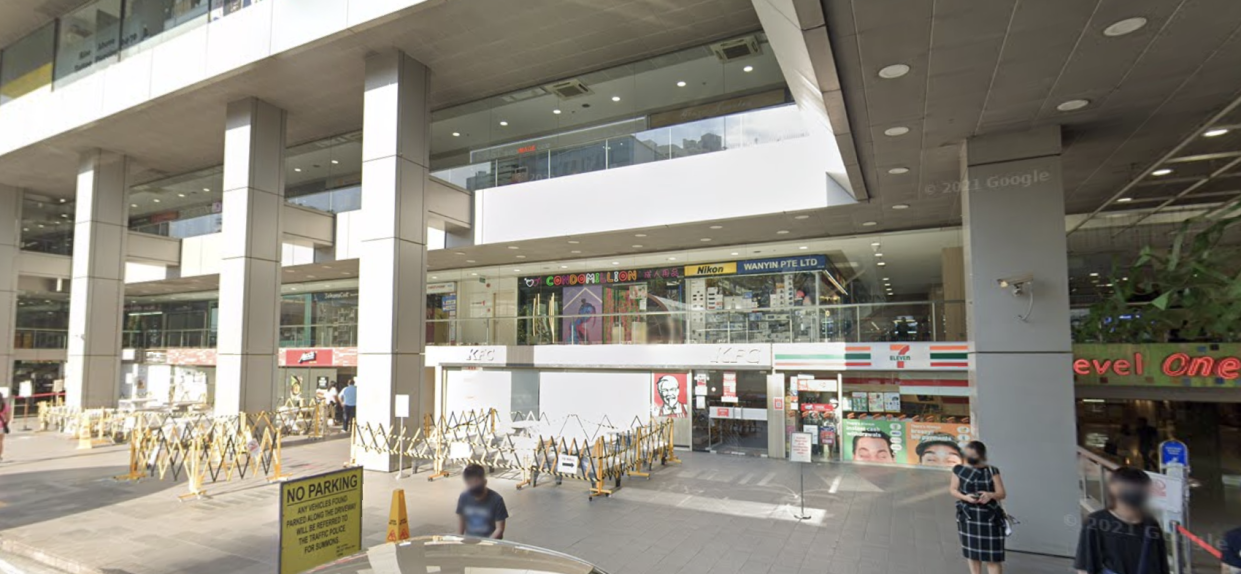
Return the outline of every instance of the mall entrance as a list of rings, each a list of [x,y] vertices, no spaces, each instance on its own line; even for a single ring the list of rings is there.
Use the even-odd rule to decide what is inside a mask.
[[[765,457],[769,455],[767,395],[767,372],[751,370],[747,371],[694,370],[693,375],[694,397],[692,445],[694,450],[724,454]]]

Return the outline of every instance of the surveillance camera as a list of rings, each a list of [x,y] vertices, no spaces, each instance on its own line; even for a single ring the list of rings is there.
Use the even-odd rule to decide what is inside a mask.
[[[1012,287],[1016,293],[1013,294],[1018,294],[1025,286],[1033,282],[1033,277],[1032,273],[1027,273],[1021,275],[1002,278],[996,280],[998,287],[1005,289]]]

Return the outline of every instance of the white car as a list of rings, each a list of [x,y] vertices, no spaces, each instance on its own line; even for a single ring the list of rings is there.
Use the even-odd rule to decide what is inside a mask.
[[[574,557],[540,548],[504,541],[463,536],[422,536],[395,544],[383,544],[308,571],[304,574],[418,574],[462,572],[484,572],[535,574],[607,574],[589,563]]]

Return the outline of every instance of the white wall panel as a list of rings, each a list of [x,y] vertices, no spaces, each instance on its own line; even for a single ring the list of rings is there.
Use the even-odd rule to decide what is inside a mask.
[[[826,172],[828,165],[823,139],[808,137],[751,147],[508,186],[477,192],[475,242],[485,244],[667,225],[827,207],[855,203],[841,187],[828,183]],[[582,206],[608,198],[625,198],[607,202],[607,217],[583,216]]]
[[[450,370],[446,372],[445,408],[444,415],[496,408],[500,424],[507,425],[511,420],[510,416],[512,408],[512,373],[507,371],[470,371]]]
[[[615,426],[625,428],[636,418],[644,422],[650,418],[651,373],[647,372],[545,372],[540,374],[540,409],[550,420],[558,422],[573,414],[589,423],[602,423],[606,418]],[[593,430],[588,423],[587,430]]]
[[[348,23],[348,0],[273,0],[272,50],[274,54],[325,36],[344,30]]]

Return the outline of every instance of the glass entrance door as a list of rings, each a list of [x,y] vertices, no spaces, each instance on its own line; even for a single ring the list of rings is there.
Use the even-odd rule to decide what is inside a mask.
[[[696,409],[694,419],[693,446],[695,450],[737,455],[760,456],[768,454],[767,398],[766,374],[760,371],[708,371],[694,371],[695,385],[704,380],[707,388],[705,397],[706,409]]]

